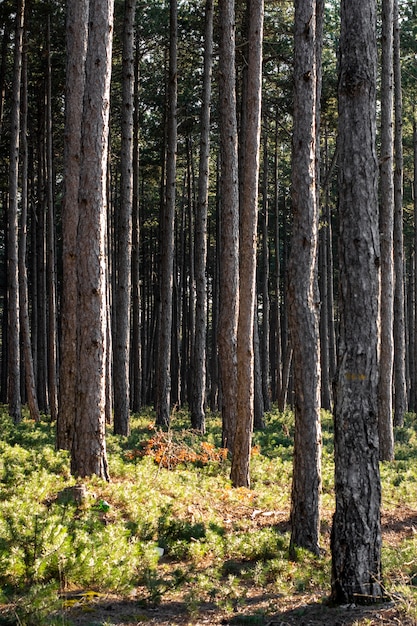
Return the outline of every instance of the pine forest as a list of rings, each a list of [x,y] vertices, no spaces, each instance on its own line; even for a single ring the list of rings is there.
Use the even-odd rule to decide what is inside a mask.
[[[346,625],[417,624],[417,11],[415,0],[0,0],[0,623],[21,625],[218,624],[342,624]]]

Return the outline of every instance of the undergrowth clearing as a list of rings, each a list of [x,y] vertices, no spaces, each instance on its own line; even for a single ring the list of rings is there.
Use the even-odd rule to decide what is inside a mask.
[[[203,437],[189,429],[189,416],[185,410],[174,413],[170,432],[156,431],[151,410],[133,418],[129,438],[107,436],[111,483],[94,478],[77,483],[83,497],[74,497],[75,479],[70,475],[68,453],[54,450],[54,428],[46,419],[38,425],[27,419],[15,427],[4,409],[0,416],[0,625],[118,626],[143,623],[160,624],[345,624],[369,626],[373,624],[417,624],[417,421],[415,415],[407,414],[405,427],[396,430],[396,461],[380,464],[383,487],[383,570],[388,602],[380,607],[329,607],[327,601],[330,590],[330,529],[334,504],[333,477],[332,422],[330,414],[323,413],[323,441],[322,556],[318,558],[300,549],[296,561],[289,560],[289,519],[293,434],[293,413],[272,412],[266,416],[266,429],[255,434],[251,463],[252,489],[233,489],[228,478],[230,467],[226,452],[221,449],[221,422],[217,415],[207,416],[207,434]]]

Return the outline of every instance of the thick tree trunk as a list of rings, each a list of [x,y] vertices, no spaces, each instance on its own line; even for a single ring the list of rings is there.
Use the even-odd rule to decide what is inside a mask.
[[[133,99],[134,81],[134,28],[136,0],[125,0],[124,11],[123,40],[122,78],[121,149],[121,193],[117,224],[116,270],[115,319],[115,335],[113,347],[114,369],[114,433],[126,436],[129,434],[130,408],[130,387],[129,383],[130,347],[131,270],[132,258],[132,217],[133,195],[133,123],[134,103]]]
[[[299,546],[319,554],[319,537],[321,482],[320,370],[319,329],[319,300],[317,276],[319,211],[317,187],[318,181],[316,142],[318,138],[317,117],[317,84],[319,61],[317,57],[317,39],[322,35],[316,31],[318,15],[318,4],[312,0],[308,2],[295,0],[294,110],[292,184],[293,230],[289,271],[288,307],[293,353],[295,402],[295,428],[291,520],[291,551],[294,557],[295,546]]]
[[[71,471],[78,476],[88,476],[95,474],[104,479],[109,480],[106,451],[105,432],[107,321],[106,279],[107,191],[108,126],[113,22],[113,0],[90,0],[89,25],[85,79],[85,92],[82,123],[79,201],[79,222],[77,236],[77,276],[78,290],[76,415],[71,453]]]
[[[377,59],[376,36],[376,0],[341,0],[341,46],[339,88],[339,134],[340,156],[339,182],[340,200],[340,330],[334,416],[335,432],[335,484],[336,506],[332,531],[332,596],[334,601],[344,603],[366,603],[380,599],[383,594],[381,575],[381,536],[380,513],[381,492],[379,464],[377,392],[378,378],[378,271],[380,260],[378,223],[378,168],[376,156],[376,75]]]
[[[380,227],[381,267],[380,278],[381,282],[380,315],[380,353],[378,399],[378,410],[380,453],[381,460],[392,460],[394,456],[394,443],[392,413],[393,367],[394,350],[393,335],[393,298],[394,294],[393,257],[393,226],[394,204],[393,171],[393,15],[393,0],[382,0],[382,51],[381,100],[381,146],[380,169]]]
[[[65,187],[62,208],[62,257],[63,269],[61,315],[61,328],[59,393],[57,431],[57,449],[70,449],[72,442],[76,403],[77,349],[77,285],[76,244],[78,221],[78,199],[81,140],[81,127],[85,74],[85,61],[87,45],[88,0],[68,0],[67,5],[67,20],[66,29],[67,43],[66,96],[64,159],[64,179]]]
[[[239,286],[238,272],[239,268],[239,209],[237,132],[235,66],[235,0],[219,0],[220,47],[219,52],[219,74],[221,165],[220,195],[221,199],[220,214],[219,299],[218,341],[220,381],[221,385],[221,406],[223,430],[223,446],[233,453],[236,421],[237,368],[237,355],[236,351]]]

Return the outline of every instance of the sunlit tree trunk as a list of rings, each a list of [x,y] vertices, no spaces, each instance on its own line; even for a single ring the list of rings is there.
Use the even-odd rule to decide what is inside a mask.
[[[85,61],[87,45],[88,6],[90,0],[68,0],[67,5],[66,41],[67,51],[65,130],[64,145],[64,196],[62,206],[62,250],[63,276],[62,285],[60,363],[59,392],[57,431],[57,449],[70,449],[72,442],[76,403],[77,349],[77,281],[76,244],[78,221],[78,194],[80,173],[81,125],[85,78]]]
[[[295,545],[319,554],[319,537],[321,482],[320,372],[319,327],[319,299],[317,278],[319,209],[317,188],[318,180],[316,142],[319,138],[317,125],[319,101],[317,97],[317,82],[320,63],[317,40],[322,35],[317,28],[322,8],[322,2],[295,0],[294,84],[294,110],[292,182],[293,232],[290,255],[288,300],[291,342],[293,350],[295,405],[295,429],[291,517],[291,551],[294,555]]]
[[[376,155],[376,81],[377,57],[376,34],[376,0],[342,0],[339,83],[339,145],[340,291],[340,332],[338,348],[338,372],[335,387],[334,425],[335,431],[335,485],[336,507],[333,522],[331,543],[332,555],[332,598],[337,603],[366,603],[378,600],[383,596],[381,573],[381,533],[380,514],[381,492],[379,464],[377,389],[378,385],[378,317],[379,285],[378,276],[380,260],[378,217],[378,167]]]
[[[79,218],[77,237],[77,282],[78,286],[76,414],[73,443],[71,450],[71,471],[79,477],[95,474],[104,479],[109,480],[105,435],[106,375],[107,317],[106,283],[107,185],[108,129],[113,21],[113,0],[90,0],[88,40],[85,70],[85,91],[81,132],[81,148],[79,202],[78,206]]]
[[[223,435],[223,446],[233,453],[236,422],[237,365],[236,347],[239,287],[239,209],[238,162],[235,62],[235,0],[219,0],[219,18],[220,34],[219,57],[219,111],[221,164],[220,199],[219,302],[218,335],[219,367],[221,390],[221,404]]]
[[[248,48],[246,93],[244,95],[243,106],[245,110],[242,134],[243,158],[242,156],[239,255],[239,303],[237,345],[237,381],[236,426],[232,458],[231,479],[234,486],[250,487],[250,456],[254,416],[254,313],[256,289],[257,216],[258,206],[259,156],[261,121],[262,53],[264,6],[263,0],[248,0],[247,6],[248,14]]]

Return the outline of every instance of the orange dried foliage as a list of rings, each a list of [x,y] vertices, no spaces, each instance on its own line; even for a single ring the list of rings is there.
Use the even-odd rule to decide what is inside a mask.
[[[191,463],[193,464],[206,465],[209,463],[220,463],[226,460],[227,456],[227,449],[221,448],[217,448],[211,443],[204,441],[200,443],[200,451],[196,451],[182,442],[173,441],[171,434],[163,431],[157,431],[151,438],[142,443],[140,449],[136,448],[127,452],[124,456],[129,460],[135,460],[142,457],[149,456],[161,467],[168,469],[175,469],[178,465]]]

